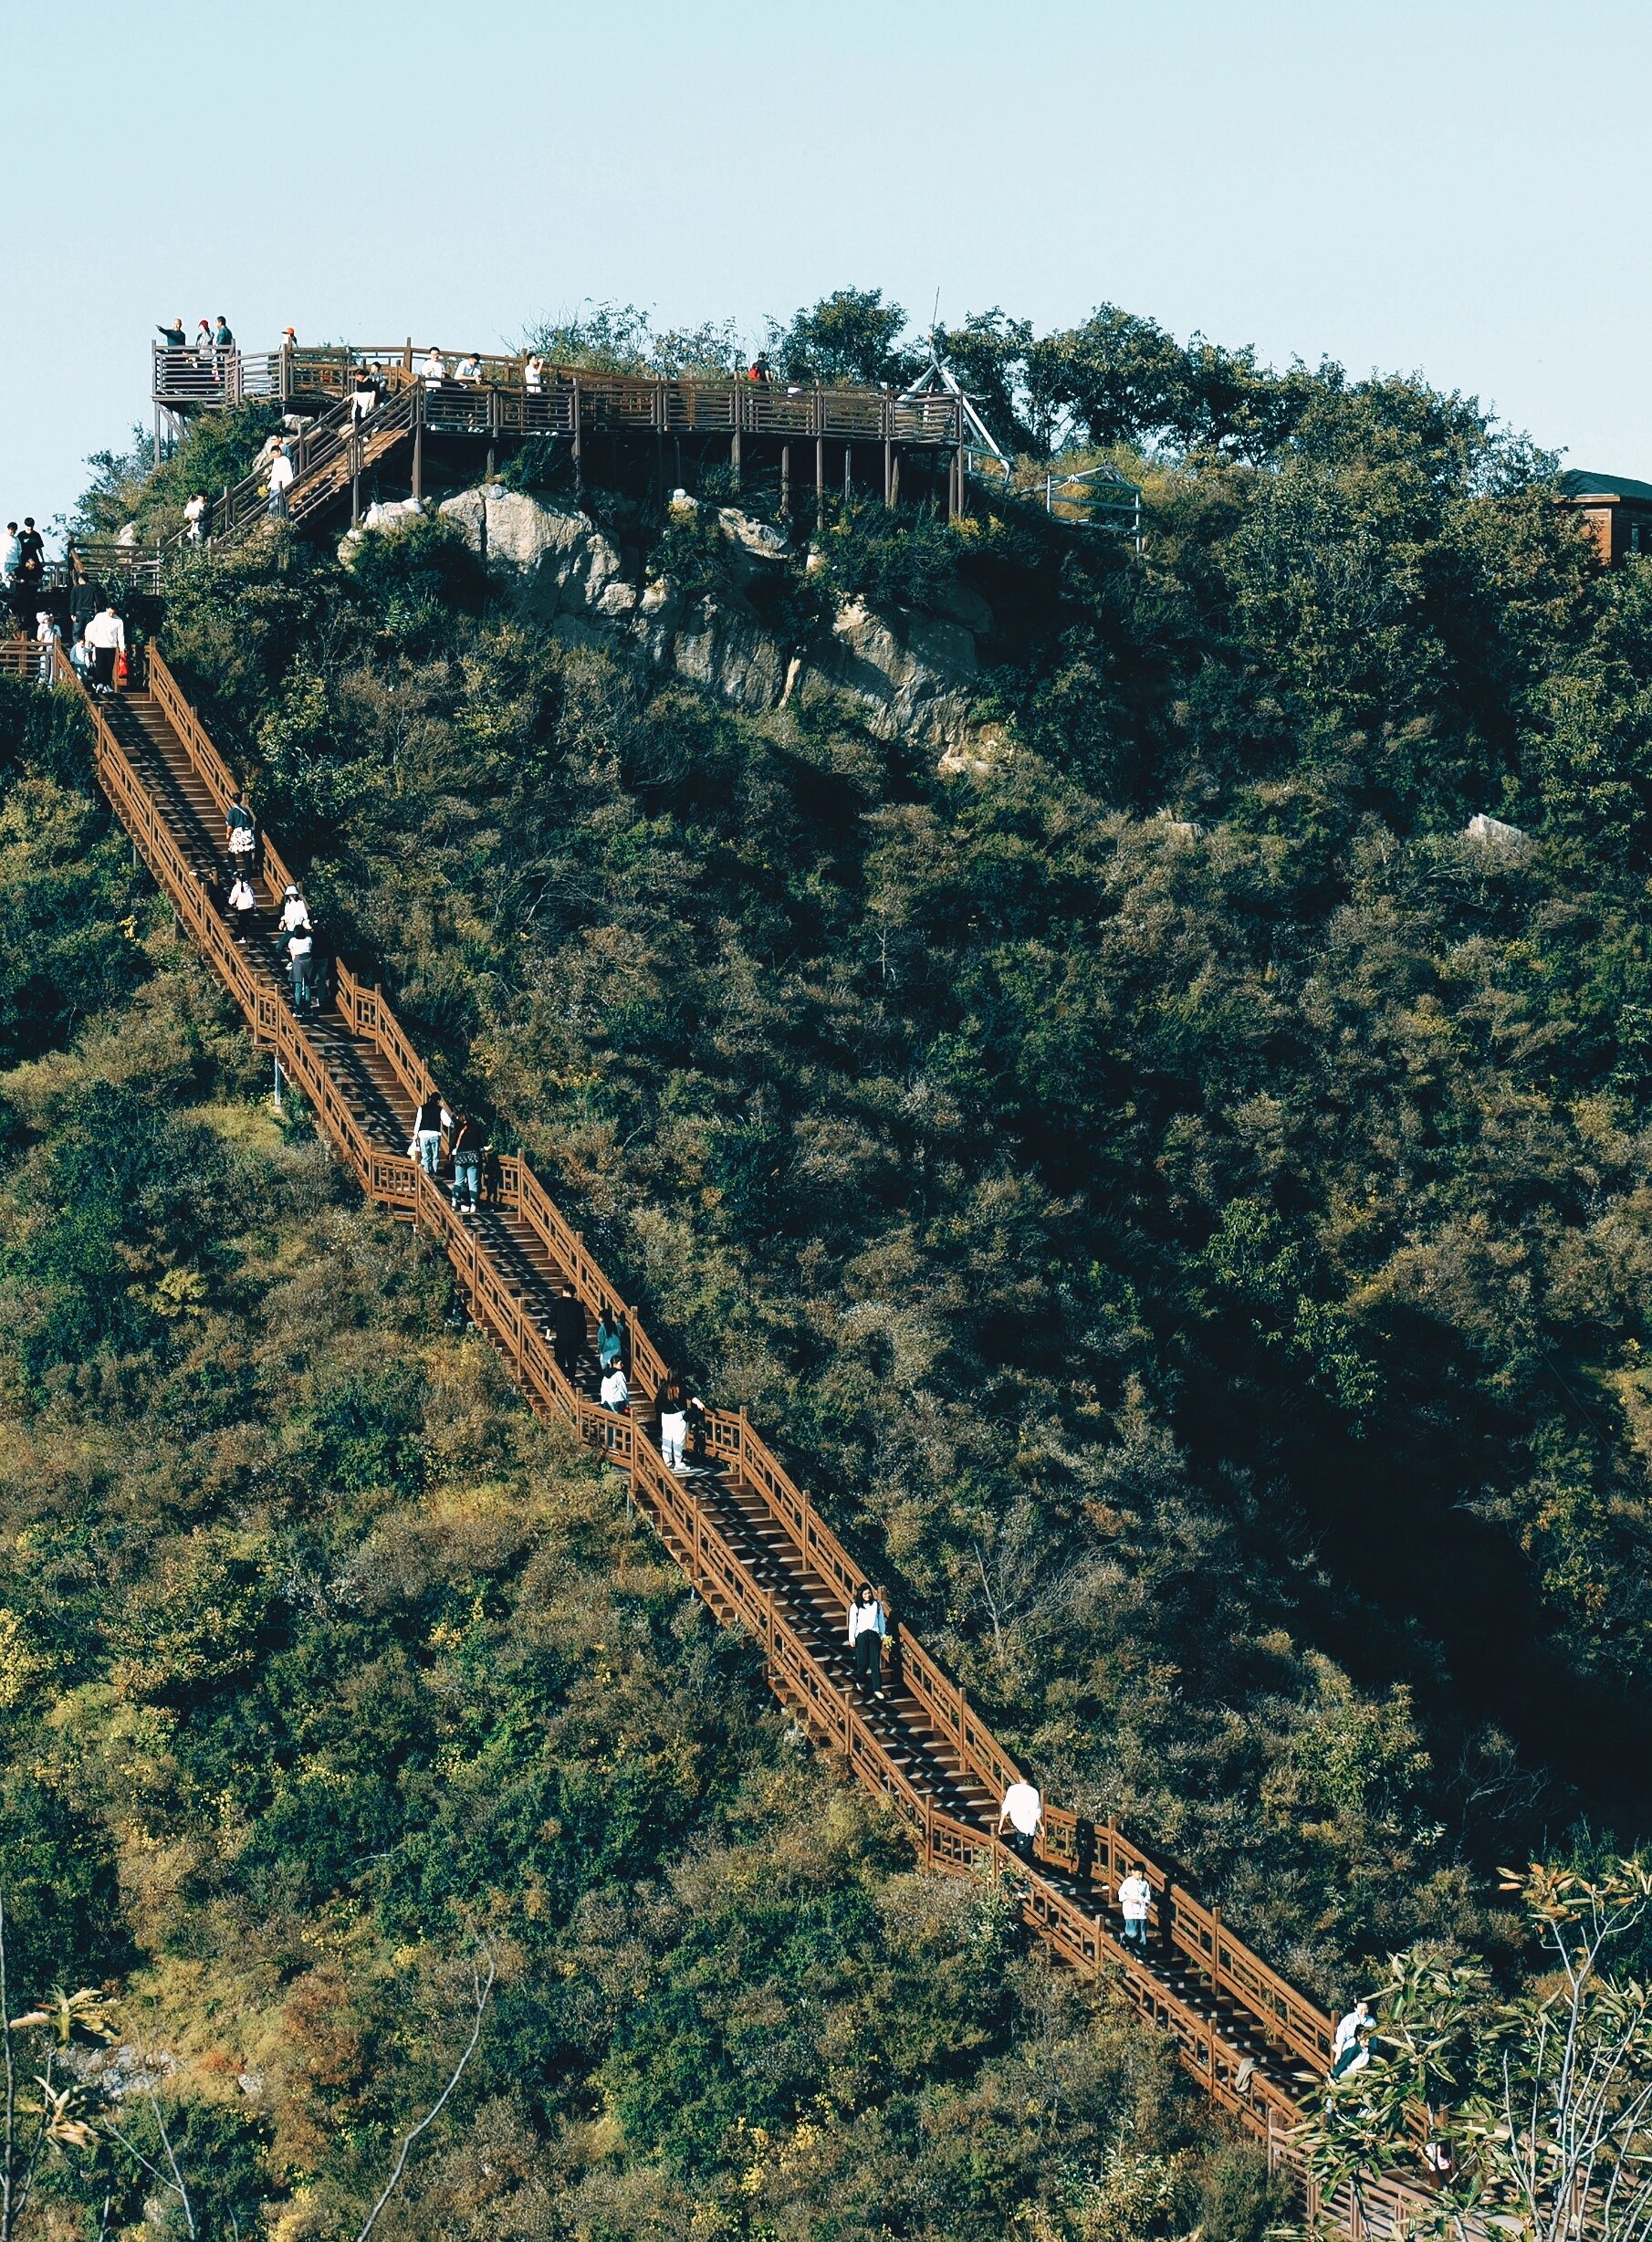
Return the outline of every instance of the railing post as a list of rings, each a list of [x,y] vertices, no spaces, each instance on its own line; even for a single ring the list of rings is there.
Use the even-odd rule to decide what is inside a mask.
[[[571,382],[571,441],[576,498],[583,495],[581,388],[577,376]]]

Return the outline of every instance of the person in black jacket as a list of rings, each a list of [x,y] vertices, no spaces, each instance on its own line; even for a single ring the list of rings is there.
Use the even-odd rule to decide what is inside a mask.
[[[553,1305],[552,1317],[547,1335],[550,1338],[557,1365],[562,1375],[571,1382],[575,1379],[580,1358],[586,1346],[588,1334],[584,1310],[571,1284],[565,1283]]]
[[[481,1152],[479,1128],[467,1116],[461,1115],[453,1125],[449,1138],[449,1148],[453,1161],[452,1206],[455,1210],[475,1214],[478,1210]]]

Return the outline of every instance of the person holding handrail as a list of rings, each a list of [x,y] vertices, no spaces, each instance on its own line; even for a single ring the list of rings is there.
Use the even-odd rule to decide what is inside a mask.
[[[1123,1943],[1141,1960],[1146,1958],[1148,1923],[1153,1900],[1152,1888],[1139,1863],[1121,1881],[1118,1888],[1118,1898],[1123,1922]]]
[[[352,425],[358,424],[372,414],[379,403],[379,389],[376,375],[370,366],[363,364],[355,370],[350,394],[350,414]]]

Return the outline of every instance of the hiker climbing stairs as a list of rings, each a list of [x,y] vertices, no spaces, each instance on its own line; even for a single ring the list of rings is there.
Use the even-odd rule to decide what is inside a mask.
[[[189,933],[368,1196],[441,1244],[473,1318],[498,1346],[534,1408],[573,1427],[626,1476],[635,1501],[715,1616],[760,1644],[771,1686],[802,1727],[899,1813],[924,1864],[946,1873],[1001,1876],[1033,1933],[1086,1977],[1111,1974],[1140,2013],[1175,2038],[1181,2061],[1213,2101],[1266,2141],[1271,2164],[1296,2168],[1301,2153],[1292,2136],[1306,2080],[1323,2078],[1331,2054],[1331,2022],[1124,1832],[1050,1805],[1030,1864],[996,1835],[999,1800],[1023,1773],[940,1664],[904,1623],[892,1628],[890,1669],[881,1700],[856,1692],[845,1631],[845,1610],[862,1575],[810,1499],[740,1412],[706,1411],[707,1467],[685,1478],[669,1470],[643,1417],[604,1409],[559,1369],[547,1331],[564,1284],[574,1287],[590,1333],[599,1315],[626,1316],[635,1389],[651,1395],[667,1366],[633,1311],[518,1156],[500,1158],[481,1211],[467,1220],[408,1150],[410,1116],[437,1085],[382,995],[339,963],[319,1015],[295,1014],[274,939],[257,930],[238,941],[221,908],[224,819],[236,791],[225,765],[160,654],[151,651],[143,689],[93,697],[58,649],[57,680],[79,697],[93,725],[95,776]],[[1342,2190],[1335,2203],[1310,2205],[1354,2237],[1396,2234],[1424,2200],[1424,2190],[1383,2180]],[[1123,1948],[1115,1934],[1118,1883],[1139,1867],[1156,1898],[1146,1960]],[[258,879],[263,924],[272,924],[289,871],[267,839]]]

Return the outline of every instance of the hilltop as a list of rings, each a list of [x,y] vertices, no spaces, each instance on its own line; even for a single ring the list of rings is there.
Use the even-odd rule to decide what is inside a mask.
[[[1143,551],[1002,498],[958,523],[878,506],[779,517],[749,490],[653,509],[594,487],[576,504],[556,456],[344,542],[279,530],[187,563],[170,591],[162,638],[345,946],[395,989],[444,1078],[501,1115],[721,1400],[748,1406],[1064,1797],[1154,1832],[1249,1936],[1324,1998],[1352,1991],[1368,1956],[1418,1939],[1512,1963],[1486,1874],[1500,1859],[1586,1828],[1644,1835],[1647,1717],[1644,1261],[1647,577],[1606,572],[1557,502],[1552,460],[1421,382],[1178,348],[1121,318],[1042,343],[999,314],[946,340],[984,402],[1029,456],[1074,420],[1073,461],[1108,459],[1143,488]],[[412,1250],[344,1210],[298,1117],[286,1134],[253,1120],[245,1062],[107,850],[85,915],[86,993],[19,986],[13,1069],[16,1438],[140,1521],[131,1591],[141,1606],[86,1667],[78,1620],[14,1702],[21,1754],[38,1726],[174,1794],[176,1736],[205,1754],[185,1838],[120,1830],[93,1791],[77,1942],[86,1968],[152,1973],[171,2028],[191,1964],[225,2013],[267,2018],[219,1975],[255,1893],[296,1943],[267,1964],[291,1986],[336,1966],[350,2001],[389,1996],[400,1923],[432,1937],[452,1865],[451,1798],[426,1774],[393,1810],[334,1739],[407,1734],[410,1766],[476,1767],[546,1705],[531,1808],[453,1886],[461,1912],[547,1888],[542,1969],[701,2004],[708,1974],[741,2008],[744,2030],[824,1998],[766,1975],[740,1909],[721,1960],[653,1893],[694,1884],[689,1913],[723,1922],[756,1860],[910,1976],[873,2009],[957,2002],[910,2054],[903,2090],[936,2136],[983,2122],[1036,2033],[1058,2029],[1094,2066],[1155,2059],[1078,2023],[1006,1930],[910,1884],[896,1851],[819,1772],[790,1758],[737,1656],[605,1510],[591,1472],[533,1431]],[[511,2110],[537,2170],[546,2141],[579,2164],[582,2232],[640,2231],[662,2173],[764,2179],[805,2223],[833,2156],[871,2155],[857,2124],[909,2138],[882,2088],[800,2059],[758,2095],[727,2048],[701,2058],[716,2111],[679,2119],[593,2026],[580,2093]],[[532,1659],[633,1636],[639,1752],[651,1774],[644,1838],[564,1864],[570,1813],[547,1796],[621,1748],[560,1665],[548,1682],[497,1663],[537,1629]],[[109,1083],[154,1099],[142,1141],[179,1154],[180,1196],[128,1234],[124,1188],[84,1268],[41,1210],[80,1205],[123,1121]],[[88,816],[73,746],[14,716],[16,848]],[[86,1460],[176,1383],[213,1458],[154,1480]],[[909,2218],[968,2232],[1026,2184],[1009,2165],[955,2186],[925,2164]],[[161,524],[194,467],[108,463],[91,519]],[[303,1660],[319,1681],[313,1747],[246,1720],[232,1673],[279,1692]],[[37,1522],[76,1511],[57,1478],[18,1492],[18,1585],[0,1584],[31,1645]],[[875,642],[941,683],[916,704],[820,655]],[[1101,2158],[1136,2086],[1061,2116],[1073,2169]],[[316,2120],[285,2170],[350,2196],[354,2154]],[[1240,2233],[1260,2197],[1195,2154],[1213,2231]],[[131,1860],[161,1846],[181,1911],[134,1887]],[[513,560],[481,529],[491,507],[533,529]],[[255,1337],[250,1288],[272,1283],[282,1333]],[[1488,812],[1525,837],[1489,848],[1464,829]],[[213,431],[250,458],[258,414]]]

